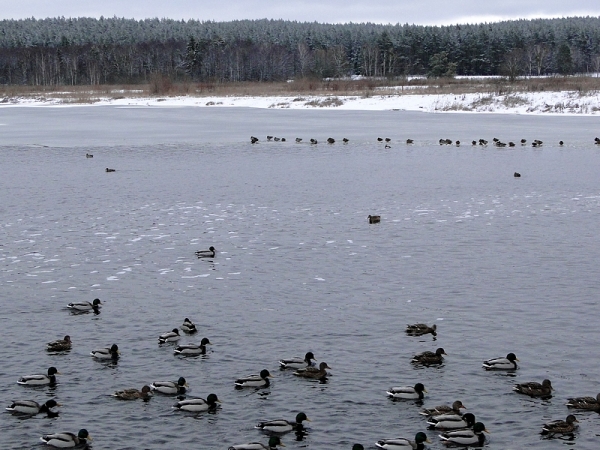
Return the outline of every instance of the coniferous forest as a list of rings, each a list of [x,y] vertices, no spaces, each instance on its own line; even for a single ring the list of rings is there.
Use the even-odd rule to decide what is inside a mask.
[[[442,77],[458,75],[502,75],[512,78],[524,75],[570,74],[600,72],[600,17],[524,20],[452,26],[385,25],[366,23],[328,24],[273,20],[247,20],[227,22],[157,19],[137,20],[118,18],[60,18],[0,21],[0,85],[87,85],[146,82],[154,75],[159,74],[172,80],[227,82],[250,81],[280,81],[304,77],[339,77],[353,75],[388,77],[415,75]]]

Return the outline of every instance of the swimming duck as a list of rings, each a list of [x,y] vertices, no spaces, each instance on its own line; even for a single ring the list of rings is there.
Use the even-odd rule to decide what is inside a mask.
[[[485,435],[482,433],[490,433],[482,422],[478,422],[474,424],[473,429],[460,430],[445,432],[440,435],[439,436],[443,443],[447,445],[472,446],[480,447],[484,445],[485,441]]]
[[[443,348],[438,348],[435,353],[430,351],[428,351],[418,354],[413,357],[411,362],[413,363],[426,365],[431,364],[439,364],[443,363],[443,355],[447,355],[446,354]]]
[[[149,386],[145,384],[141,390],[133,389],[127,389],[120,391],[114,392],[113,396],[119,399],[124,400],[148,399],[149,399],[151,395],[151,390]]]
[[[205,355],[206,353],[206,345],[211,345],[209,339],[205,337],[202,340],[200,344],[187,344],[178,346],[174,349],[174,353],[178,355],[186,356],[190,356]]]
[[[117,169],[106,168],[105,171],[108,172],[115,172],[116,170]]]
[[[547,423],[543,425],[541,434],[545,435],[566,434],[571,434],[575,431],[577,427],[576,423],[580,423],[579,422],[574,415],[568,415],[565,420],[558,420],[551,422]]]
[[[55,374],[60,374],[55,367],[50,367],[47,372],[47,375],[35,375],[23,376],[18,380],[18,384],[25,385],[39,386],[42,385],[56,385],[56,379]]]
[[[93,158],[93,154],[86,153],[86,158]]]
[[[294,422],[282,419],[262,422],[258,423],[255,428],[265,432],[276,433],[285,433],[293,430],[296,431],[302,431],[304,428],[302,422],[306,420],[307,421],[311,421],[307,417],[305,413],[301,412],[297,414]]]
[[[515,361],[519,361],[514,353],[510,353],[505,357],[500,357],[491,359],[483,362],[483,367],[487,370],[516,370],[518,367]]]
[[[99,298],[95,298],[92,303],[88,302],[69,303],[67,306],[70,310],[81,312],[88,312],[93,310],[97,311],[101,307],[102,303]]]
[[[183,323],[180,328],[186,333],[191,334],[197,332],[196,325],[187,318],[185,318]]]
[[[600,392],[596,398],[592,397],[585,397],[569,398],[566,405],[571,408],[587,410],[593,410],[600,411]]]
[[[256,442],[231,446],[227,450],[274,450],[278,446],[285,447],[278,436],[271,436],[268,441],[268,445]]]
[[[69,448],[74,447],[78,445],[86,443],[86,440],[93,440],[86,429],[81,429],[77,435],[68,432],[45,435],[40,438],[41,441],[51,446],[61,448]]]
[[[521,174],[517,172],[516,173],[515,171],[513,176],[516,178],[520,178],[521,176]]]
[[[236,388],[253,387],[267,387],[271,384],[269,378],[273,377],[267,369],[263,369],[259,375],[251,375],[247,377],[238,379],[235,382]]]
[[[380,223],[381,219],[381,216],[379,215],[369,215],[368,218],[369,224],[371,224]]]
[[[217,403],[221,403],[216,394],[209,394],[206,399],[199,398],[185,399],[180,401],[171,407],[180,411],[198,412],[202,412],[212,410],[217,407]]]
[[[414,140],[412,139],[407,139],[406,142],[406,144],[413,144],[414,142]]]
[[[533,397],[538,397],[547,398],[551,397],[551,392],[553,389],[550,380],[546,379],[540,384],[536,382],[531,382],[516,384],[513,388],[514,391]]]
[[[450,413],[450,414],[439,415],[428,419],[427,423],[431,429],[449,430],[454,429],[467,428],[472,427],[475,423],[475,416],[471,413],[467,413],[461,416],[459,415]]]
[[[176,382],[172,381],[161,381],[153,382],[150,386],[151,390],[164,394],[169,395],[184,394],[188,385],[184,377],[180,377]]]
[[[30,400],[13,401],[11,405],[5,409],[15,414],[19,414],[34,415],[41,413],[46,413],[50,417],[54,417],[58,416],[58,412],[51,411],[51,408],[62,406],[53,399],[50,399],[41,405],[34,401]]]
[[[404,438],[387,439],[378,441],[374,444],[379,448],[387,450],[422,450],[425,448],[424,443],[431,443],[431,441],[427,438],[426,434],[422,432],[418,432],[415,436],[414,441]]]
[[[257,137],[253,136],[250,137],[251,144],[254,144],[260,140]],[[270,140],[269,138],[268,140]]]
[[[424,409],[420,411],[421,416],[422,415],[435,417],[440,415],[452,413],[457,415],[461,415],[462,413],[459,409],[466,409],[466,408],[461,401],[457,400],[451,406],[445,405],[436,406],[436,407],[428,409]]]
[[[106,360],[116,360],[119,358],[120,352],[116,343],[111,346],[112,347],[108,347],[96,349],[91,352],[90,355],[97,359]]]
[[[434,336],[437,336],[437,327],[435,324],[430,327],[422,322],[417,324],[407,325],[406,334],[413,336],[421,336],[430,333]]]
[[[328,138],[327,139],[327,143],[329,144],[333,144],[335,143],[335,139],[330,137]]]
[[[300,377],[304,378],[317,379],[321,380],[326,378],[327,374],[328,376],[326,369],[331,369],[326,362],[321,362],[318,368],[310,366],[302,369],[297,369],[294,373],[294,375]]]
[[[428,393],[422,383],[416,383],[413,388],[409,386],[397,387],[393,387],[388,390],[387,394],[395,399],[403,399],[422,400],[424,396],[424,393]]]
[[[314,354],[311,352],[307,352],[304,358],[295,357],[288,359],[283,359],[279,361],[281,369],[298,369],[315,366],[312,361],[316,361],[315,360]]]
[[[66,335],[63,340],[58,340],[47,343],[47,351],[66,351],[71,349],[71,345],[72,345],[71,339],[69,335]]]
[[[215,256],[216,252],[215,248],[212,246],[208,248],[210,249],[208,250],[206,250],[196,251],[195,254],[198,258],[206,257],[210,257],[211,258]]]
[[[349,141],[349,139],[344,137],[342,140],[344,144],[347,144]]]
[[[159,344],[161,344],[169,342],[175,342],[179,340],[180,338],[179,331],[177,328],[173,328],[172,331],[161,334],[158,339]]]

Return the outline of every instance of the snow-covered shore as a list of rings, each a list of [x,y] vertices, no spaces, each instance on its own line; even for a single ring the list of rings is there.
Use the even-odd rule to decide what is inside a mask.
[[[284,97],[271,96],[249,97],[240,96],[224,97],[173,96],[157,97],[129,97],[125,96],[101,97],[93,97],[82,103],[75,100],[67,100],[56,97],[17,97],[0,99],[0,107],[21,106],[103,106],[110,105],[124,107],[202,107],[219,108],[234,107],[288,109],[369,110],[394,110],[417,111],[433,113],[442,112],[525,114],[592,115],[600,114],[600,96],[598,92],[581,93],[570,91],[557,92],[513,93],[505,95],[495,95],[486,93],[468,94],[419,95],[402,93],[396,94],[374,94],[366,96],[306,96]]]

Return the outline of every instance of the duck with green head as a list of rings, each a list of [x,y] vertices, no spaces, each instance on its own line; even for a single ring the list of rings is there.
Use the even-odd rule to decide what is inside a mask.
[[[410,440],[406,438],[400,438],[379,440],[375,444],[378,448],[386,450],[425,450],[425,443],[431,443],[431,441],[427,438],[426,434],[422,432],[418,432],[415,436],[414,440]]]
[[[286,433],[292,431],[303,431],[304,427],[302,423],[304,421],[310,421],[305,413],[301,412],[296,415],[295,421],[290,421],[283,419],[274,420],[270,421],[259,422],[255,427],[255,428],[265,432],[272,433]]]
[[[270,436],[269,440],[267,445],[257,442],[250,443],[246,444],[242,444],[231,446],[227,450],[275,450],[278,446],[285,447],[285,446],[280,440],[279,436]]]

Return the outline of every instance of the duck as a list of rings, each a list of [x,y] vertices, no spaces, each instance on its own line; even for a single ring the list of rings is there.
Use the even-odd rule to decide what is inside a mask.
[[[212,345],[208,338],[204,337],[200,344],[188,344],[177,346],[174,350],[175,355],[187,356],[191,356],[206,355],[206,345]]]
[[[151,395],[151,389],[148,385],[144,385],[141,390],[134,389],[134,388],[118,391],[113,394],[113,397],[123,400],[149,399]]]
[[[379,215],[369,215],[368,218],[369,225],[370,224],[380,223],[381,219],[381,216]]]
[[[310,421],[305,413],[301,412],[296,415],[295,421],[290,421],[282,419],[262,422],[260,422],[254,427],[264,432],[277,433],[285,433],[293,430],[296,431],[303,431],[304,429],[302,422],[305,421]]]
[[[206,399],[198,398],[185,399],[181,400],[171,407],[179,411],[198,412],[202,412],[216,409],[217,403],[221,403],[216,394],[210,393]]]
[[[259,375],[251,375],[247,377],[238,379],[235,382],[235,388],[255,387],[259,387],[261,388],[270,386],[270,382],[269,378],[274,378],[267,369],[262,369]]]
[[[278,446],[285,447],[278,436],[270,436],[269,440],[267,445],[257,442],[236,445],[228,447],[228,450],[274,450]]]
[[[45,435],[40,438],[41,441],[48,445],[59,448],[69,448],[74,447],[92,440],[92,438],[86,429],[80,429],[77,435],[67,432]]]
[[[47,351],[66,351],[71,349],[72,342],[70,336],[66,335],[63,339],[54,341],[47,343]]]
[[[253,136],[251,136],[250,139],[251,144],[254,144],[260,140],[257,137]],[[270,140],[269,138],[268,140]]]
[[[327,143],[329,144],[333,144],[335,143],[335,139],[330,137],[328,138],[327,139]]]
[[[516,370],[518,367],[516,363],[519,360],[514,353],[510,353],[505,357],[500,357],[491,359],[484,361],[482,367],[488,370]]]
[[[186,390],[186,387],[189,387],[184,377],[180,377],[177,381],[158,381],[151,383],[150,387],[153,391],[168,395],[184,394]]]
[[[326,369],[332,369],[326,362],[321,362],[318,367],[309,367],[298,369],[294,372],[294,375],[299,377],[313,379],[317,379],[321,380],[325,379],[328,375]]]
[[[462,413],[459,409],[467,409],[460,400],[455,400],[451,406],[447,405],[443,405],[437,406],[433,408],[420,410],[420,414],[422,415],[435,417],[440,415],[452,413],[457,415],[461,415]]]
[[[52,386],[56,384],[56,375],[61,373],[54,367],[49,367],[46,375],[41,374],[39,375],[31,375],[20,377],[17,384],[24,385],[36,386],[45,385],[50,385]]]
[[[69,303],[66,307],[74,311],[81,312],[88,312],[93,310],[97,311],[100,307],[101,309],[102,302],[97,298],[90,302],[85,302]]]
[[[414,142],[414,140],[412,139],[407,139],[406,142],[406,144],[413,144]]]
[[[408,386],[398,387],[394,387],[390,388],[387,392],[388,396],[397,399],[422,400],[424,397],[424,393],[427,393],[427,391],[422,383],[415,383],[414,387]]]
[[[93,350],[90,354],[93,358],[104,360],[116,360],[119,358],[120,352],[118,348],[117,344],[114,344],[110,347],[101,348]]]
[[[310,142],[313,146],[314,145],[318,144],[318,141],[316,139],[312,138],[311,137]]]
[[[349,139],[345,137],[342,139],[342,140],[344,144],[347,144],[349,141]]]
[[[551,392],[553,389],[550,380],[546,379],[540,384],[536,382],[530,382],[517,384],[513,386],[513,390],[519,393],[531,396],[532,397],[551,398]]]
[[[400,438],[379,440],[375,444],[378,448],[388,450],[421,450],[425,449],[424,443],[431,443],[426,434],[422,432],[418,432],[415,436],[414,441],[412,441],[406,438]]]
[[[311,361],[315,361],[314,353],[310,352],[307,352],[304,358],[298,357],[294,357],[292,358],[279,360],[280,368],[283,369],[301,369],[314,366],[314,363]]]
[[[569,398],[566,404],[569,408],[600,411],[600,393],[595,397],[597,398],[591,397],[583,397]]]
[[[570,414],[566,418],[565,420],[558,420],[551,422],[547,423],[543,425],[541,434],[545,435],[566,434],[571,434],[575,431],[577,427],[576,423],[580,423],[579,422],[574,415]]]
[[[104,170],[107,172],[115,172],[116,170],[117,169],[107,168]]]
[[[514,172],[514,178],[520,178],[521,176],[522,175],[518,172]]]
[[[186,316],[183,323],[180,328],[184,332],[190,334],[197,332],[196,325],[192,322]]]
[[[490,433],[482,422],[478,422],[473,425],[473,429],[459,430],[445,432],[439,435],[440,438],[444,444],[448,445],[471,446],[482,447],[485,442],[485,435],[482,433]]]
[[[417,324],[407,325],[406,332],[408,335],[415,336],[420,336],[431,333],[434,337],[437,336],[437,327],[435,324],[430,327],[422,322]]]
[[[450,413],[436,416],[428,419],[427,423],[431,429],[449,430],[454,429],[469,428],[475,425],[475,416],[471,413],[467,413],[463,415],[459,415]]]
[[[443,355],[447,355],[446,354],[443,348],[439,348],[434,352],[428,351],[418,354],[414,356],[411,361],[413,363],[425,365],[432,364],[439,364],[443,363]]]
[[[86,158],[93,158],[93,154],[86,153]]]
[[[208,250],[206,250],[196,251],[195,254],[198,258],[208,257],[210,258],[215,257],[216,253],[216,251],[214,247],[212,246],[210,246]]]
[[[172,331],[161,334],[158,338],[159,345],[160,344],[162,344],[170,342],[175,342],[179,340],[180,338],[179,331],[177,328],[173,328]]]
[[[54,417],[58,416],[58,413],[51,410],[51,408],[62,406],[53,399],[50,399],[41,405],[34,401],[30,400],[13,401],[11,405],[5,409],[13,413],[13,414],[36,415],[40,413],[46,413],[50,417]]]
[[[295,141],[296,143],[300,143],[302,142],[302,138],[296,138]]]

